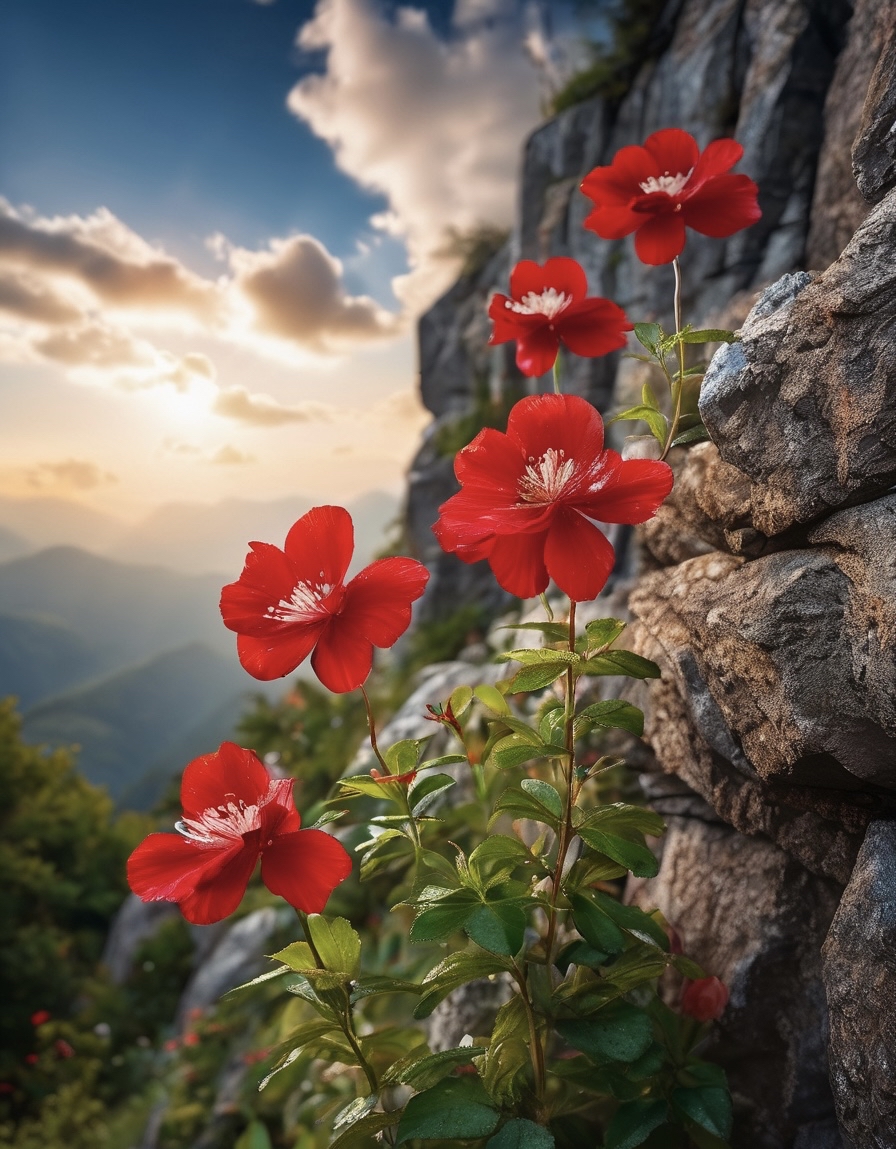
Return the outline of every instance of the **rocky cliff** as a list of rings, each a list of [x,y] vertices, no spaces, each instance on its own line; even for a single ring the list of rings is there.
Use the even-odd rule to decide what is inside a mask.
[[[420,322],[422,399],[435,417],[410,473],[408,538],[435,575],[422,613],[440,617],[474,595],[498,605],[490,573],[441,554],[428,528],[453,489],[452,456],[466,432],[502,411],[529,387],[512,365],[512,345],[488,349],[487,300],[517,259],[571,254],[587,268],[592,292],[616,299],[635,319],[671,323],[672,270],[639,265],[629,241],[603,242],[580,226],[589,206],[576,187],[588,170],[660,127],[681,126],[705,143],[732,134],[745,146],[741,166],[760,185],[761,223],[722,242],[690,235],[682,261],[688,321],[742,326],[742,340],[716,354],[702,387],[701,410],[712,440],[675,458],[677,488],[657,519],[640,532],[641,570],[630,597],[638,649],[663,668],[644,700],[654,761],[644,785],[669,824],[659,876],[629,894],[660,909],[678,926],[695,956],[732,986],[731,1005],[716,1033],[712,1055],[728,1069],[736,1107],[735,1146],[769,1149],[885,1149],[896,1145],[896,838],[896,495],[896,261],[896,9],[883,0],[670,0],[628,95],[612,103],[596,97],[557,116],[531,137],[524,155],[518,223],[506,246],[444,296]],[[640,369],[606,359],[568,363],[568,386],[605,410],[628,394]]]

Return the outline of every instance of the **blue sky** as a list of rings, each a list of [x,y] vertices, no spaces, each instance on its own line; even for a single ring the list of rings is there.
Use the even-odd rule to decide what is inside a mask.
[[[437,255],[446,229],[511,222],[521,142],[539,121],[545,75],[531,58],[543,48],[544,27],[531,0],[416,0],[402,6],[379,0],[150,0],[6,0],[0,9],[0,373],[0,496],[62,495],[132,519],[174,498],[208,502],[235,495],[264,499],[296,494],[337,501],[380,486],[397,490],[426,419],[415,400],[413,321],[452,279],[453,267]],[[548,4],[553,16],[576,5]]]

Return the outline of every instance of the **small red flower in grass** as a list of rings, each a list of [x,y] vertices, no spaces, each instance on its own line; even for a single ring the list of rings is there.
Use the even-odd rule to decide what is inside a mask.
[[[651,518],[671,489],[674,476],[666,463],[650,460],[622,460],[617,452],[603,449],[603,423],[597,410],[580,396],[548,394],[521,399],[510,412],[506,434],[487,428],[456,456],[455,471],[463,489],[441,506],[439,521],[432,527],[443,548],[469,563],[486,558],[499,584],[517,597],[528,598],[544,592],[551,578],[574,601],[595,599],[608,579],[616,556],[610,543],[593,521],[636,524]]]
[[[701,1022],[719,1019],[724,1011],[729,1000],[729,990],[718,977],[711,976],[692,981],[685,987],[681,1000],[681,1009],[683,1013]]]
[[[344,579],[352,557],[354,542],[353,521],[346,510],[335,505],[313,508],[295,523],[287,535],[284,551],[267,543],[253,542],[240,579],[222,589],[220,607],[225,626],[237,633],[237,649],[241,664],[254,678],[268,680],[288,675],[310,655],[313,669],[324,686],[338,694],[360,687],[371,671],[374,647],[392,647],[411,621],[411,603],[422,594],[430,574],[417,560],[399,557],[378,559],[345,584]]]
[[[341,843],[320,829],[303,829],[292,797],[293,779],[272,779],[256,754],[225,741],[218,751],[193,760],[184,771],[181,789],[184,818],[177,824],[178,834],[155,833],[146,838],[131,855],[127,869],[130,888],[144,901],[164,900],[178,903],[185,918],[193,924],[210,924],[229,916],[238,906],[260,857],[262,880],[269,890],[307,914],[321,912],[333,889],[351,873],[351,861]]]
[[[69,1042],[59,1037],[54,1043],[54,1049],[58,1056],[63,1059],[68,1059],[75,1056],[75,1051]]]
[[[46,1010],[39,1010],[32,1014],[30,1019],[32,1026],[37,1027],[51,1020],[51,1013]]]
[[[684,248],[686,227],[711,237],[724,238],[760,220],[757,185],[746,175],[729,173],[743,155],[743,147],[732,139],[713,140],[701,154],[694,137],[679,129],[666,129],[653,133],[642,146],[626,146],[617,152],[610,166],[596,167],[582,182],[581,189],[596,205],[583,224],[604,239],[619,239],[634,232],[636,256],[646,264],[659,265],[671,262]]]
[[[489,315],[495,325],[489,343],[496,344],[516,340],[516,362],[520,371],[527,376],[539,376],[553,368],[561,342],[575,354],[586,357],[597,357],[623,347],[626,342],[625,332],[633,329],[621,307],[608,300],[598,297],[587,298],[587,283],[585,271],[575,260],[564,257],[549,258],[543,266],[531,260],[520,261],[512,270],[510,278],[510,297],[498,293],[491,298]]]

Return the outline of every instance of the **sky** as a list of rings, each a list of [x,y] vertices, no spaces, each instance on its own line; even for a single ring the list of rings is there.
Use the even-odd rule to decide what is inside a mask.
[[[398,492],[427,418],[416,396],[415,320],[450,284],[457,270],[443,252],[447,232],[512,221],[522,141],[539,122],[551,60],[550,22],[582,5],[512,0],[414,0],[403,6],[381,0],[3,0],[0,20],[0,496],[62,496],[133,521],[164,502],[300,496],[342,502],[374,488]]]

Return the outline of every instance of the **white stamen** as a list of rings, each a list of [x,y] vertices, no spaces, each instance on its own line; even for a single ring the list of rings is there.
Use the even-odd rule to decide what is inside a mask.
[[[261,823],[260,810],[258,805],[247,806],[244,801],[239,800],[206,809],[195,819],[184,818],[176,823],[175,828],[186,838],[203,845],[216,846],[228,846],[242,839],[243,835],[259,828]]]
[[[672,197],[678,195],[683,190],[694,170],[693,167],[685,174],[678,173],[672,176],[668,171],[658,177],[650,177],[638,185],[646,195],[658,192],[663,192]]]
[[[546,503],[558,498],[564,487],[572,477],[575,471],[575,460],[571,458],[567,459],[563,449],[548,449],[536,465],[531,455],[524,475],[519,479],[519,493],[522,500],[528,503]]]
[[[268,617],[285,622],[305,622],[317,619],[321,614],[321,604],[334,588],[332,584],[324,583],[316,586],[306,582],[298,582],[289,599],[281,599],[279,603],[265,609]]]
[[[551,286],[539,294],[532,292],[527,293],[518,301],[507,299],[505,303],[505,307],[519,314],[526,315],[544,315],[547,319],[552,319],[572,302],[572,296],[558,291]]]

